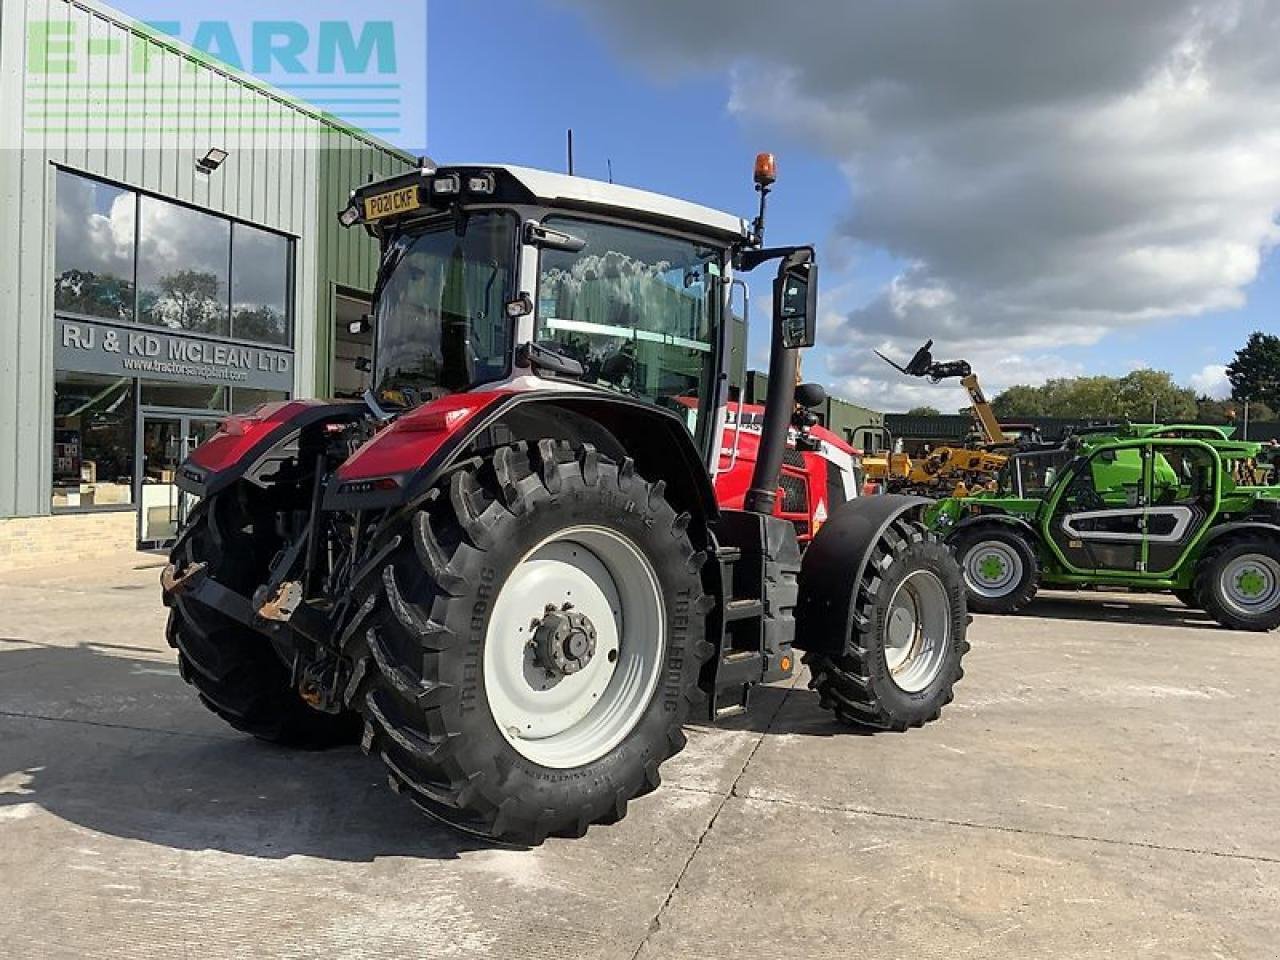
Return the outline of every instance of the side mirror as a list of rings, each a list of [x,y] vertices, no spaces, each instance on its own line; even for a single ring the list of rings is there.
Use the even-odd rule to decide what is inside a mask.
[[[806,348],[814,345],[816,337],[817,287],[817,265],[811,261],[794,262],[788,257],[780,267],[774,285],[774,312],[777,331],[784,349]]]
[[[799,384],[795,389],[795,400],[796,404],[806,409],[814,409],[825,403],[827,395],[822,385],[817,383],[810,382]]]

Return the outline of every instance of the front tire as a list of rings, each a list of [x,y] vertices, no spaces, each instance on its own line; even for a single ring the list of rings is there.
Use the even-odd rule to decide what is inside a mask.
[[[951,546],[963,574],[969,609],[980,613],[997,614],[1014,613],[1026,606],[1036,595],[1039,582],[1039,565],[1032,545],[1017,531],[995,527],[962,532]]]
[[[1280,542],[1270,538],[1231,537],[1224,542],[1211,545],[1198,565],[1195,586],[1196,595],[1202,600],[1204,610],[1226,628],[1263,632],[1280,627]]]
[[[699,574],[705,556],[690,543],[688,514],[677,514],[664,497],[664,484],[637,476],[629,459],[615,466],[586,444],[579,449],[546,441],[504,447],[455,468],[399,531],[402,540],[364,606],[368,622],[354,632],[351,705],[365,715],[364,747],[385,762],[393,785],[429,814],[469,832],[514,843],[538,844],[549,835],[581,836],[590,824],[621,820],[631,799],[658,787],[660,763],[684,747],[683,722],[696,699],[699,670],[711,647],[705,640],[706,603]]]
[[[943,707],[952,701],[955,684],[963,677],[962,658],[969,649],[964,587],[957,565],[948,550],[921,524],[900,519],[893,522],[874,547],[861,581],[856,585],[855,637],[841,655],[811,652],[803,657],[811,672],[810,687],[818,693],[821,705],[852,725],[865,728],[902,731],[937,720]]]

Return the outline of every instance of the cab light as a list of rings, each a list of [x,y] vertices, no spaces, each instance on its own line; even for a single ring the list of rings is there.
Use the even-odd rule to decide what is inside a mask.
[[[507,316],[512,319],[517,319],[533,312],[533,304],[530,296],[526,293],[521,293],[518,297],[510,301],[505,304],[505,311]]]
[[[349,228],[359,221],[361,215],[359,207],[354,202],[339,213],[338,218],[341,225]]]
[[[339,494],[358,494],[397,489],[399,485],[395,477],[383,477],[375,479],[354,481],[341,484],[339,488]]]
[[[438,195],[456,195],[460,193],[461,188],[460,179],[457,174],[450,174],[436,177],[432,183],[432,192]]]
[[[467,188],[470,193],[491,194],[495,191],[495,182],[493,174],[489,173],[474,175],[469,177],[467,183]]]

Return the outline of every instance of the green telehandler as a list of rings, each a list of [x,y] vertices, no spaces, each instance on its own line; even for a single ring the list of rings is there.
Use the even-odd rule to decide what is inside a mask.
[[[1280,626],[1280,485],[1269,483],[1260,444],[1231,438],[1227,429],[1200,425],[1124,425],[1084,429],[1057,447],[1024,451],[1011,456],[999,476],[995,490],[940,501],[927,511],[926,522],[945,539],[963,570],[970,610],[1008,614],[1025,606],[1041,587],[1111,587],[1171,592],[1188,606],[1204,610],[1225,627],[1263,632]]]

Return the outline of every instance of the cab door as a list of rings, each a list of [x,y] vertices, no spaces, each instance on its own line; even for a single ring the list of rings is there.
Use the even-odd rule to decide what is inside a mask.
[[[1170,574],[1177,569],[1184,555],[1199,538],[1216,512],[1220,499],[1220,460],[1211,446],[1195,440],[1170,440],[1152,443],[1146,462],[1145,485],[1146,510],[1144,571],[1155,575]]]
[[[1106,447],[1073,464],[1070,474],[1049,505],[1046,533],[1067,564],[1078,572],[1140,572],[1145,566],[1144,537],[1146,518],[1146,463],[1150,450],[1149,445],[1126,444],[1115,447]]]

